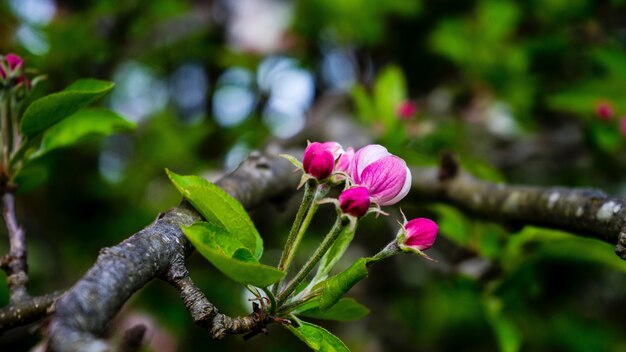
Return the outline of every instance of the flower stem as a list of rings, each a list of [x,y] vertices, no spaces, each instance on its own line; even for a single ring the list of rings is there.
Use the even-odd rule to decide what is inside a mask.
[[[329,186],[323,185],[314,186],[316,181],[311,180],[306,183],[304,196],[301,204],[289,234],[278,268],[279,270],[287,272],[303,237],[318,207],[317,201],[326,195]],[[274,286],[272,292],[276,294],[283,281],[282,280]],[[306,215],[304,215],[306,209]]]
[[[382,260],[390,257],[400,252],[400,248],[399,248],[397,243],[396,240],[394,240],[391,242],[384,248],[376,254],[374,256],[367,258],[367,265],[368,267]]]
[[[8,106],[8,100],[3,98],[0,102],[0,114],[1,124],[0,128],[2,131],[2,163],[5,168],[8,168],[9,151],[10,143],[9,130],[8,109],[7,104]],[[8,169],[4,171],[8,173]]]
[[[279,307],[285,302],[297,287],[313,269],[332,245],[340,234],[345,225],[340,216],[338,216],[336,221],[331,230],[326,236],[320,245],[311,257],[296,275],[289,283],[285,289],[277,296],[277,303]]]

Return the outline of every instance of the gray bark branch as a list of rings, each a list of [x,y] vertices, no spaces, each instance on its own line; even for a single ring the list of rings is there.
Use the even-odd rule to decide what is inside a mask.
[[[487,182],[476,178],[460,170],[458,164],[449,156],[443,156],[440,168],[412,168],[413,181],[412,188],[418,197],[425,197],[450,203],[469,213],[489,220],[526,225],[536,225],[569,231],[582,236],[594,238],[615,245],[615,253],[626,261],[626,199],[608,196],[604,192],[593,189],[582,189],[559,187],[538,187]]]
[[[227,333],[247,332],[262,321],[250,317],[230,318],[220,314],[193,285],[184,268],[184,259],[190,251],[191,246],[180,229],[180,225],[189,225],[202,218],[188,203],[184,203],[160,216],[154,223],[116,246],[103,249],[94,265],[68,292],[56,305],[56,311],[48,330],[48,349],[55,351],[108,351],[112,349],[105,341],[99,338],[105,330],[108,324],[131,295],[155,277],[164,277],[179,289],[187,307],[196,308],[205,313],[204,318],[197,315],[193,318],[212,331],[214,336],[221,337]],[[267,157],[255,152],[236,171],[216,183],[248,208],[296,186],[297,178],[290,163],[276,156]]]
[[[15,196],[11,190],[6,190],[2,195],[2,215],[8,232],[10,245],[9,253],[0,260],[0,265],[7,275],[7,282],[10,293],[10,303],[16,303],[29,298],[27,291],[28,275],[26,244],[25,234],[23,229],[19,224],[16,218],[15,205]]]

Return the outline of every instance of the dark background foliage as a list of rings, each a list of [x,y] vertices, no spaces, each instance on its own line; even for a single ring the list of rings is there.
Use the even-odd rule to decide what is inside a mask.
[[[379,142],[414,165],[434,165],[441,150],[457,152],[465,169],[485,179],[527,184],[597,187],[616,195],[625,195],[626,136],[626,2],[619,0],[490,0],[462,1],[344,0],[292,1],[270,0],[205,1],[155,0],[9,0],[0,2],[0,53],[15,52],[24,57],[29,67],[49,76],[33,93],[34,97],[60,90],[78,78],[90,77],[116,81],[116,88],[102,103],[138,124],[136,132],[86,140],[80,147],[56,151],[39,160],[18,199],[18,215],[27,230],[32,293],[42,293],[71,286],[93,263],[100,248],[118,243],[179,202],[179,195],[166,179],[163,169],[215,178],[234,167],[253,149],[262,147],[270,138],[288,138],[303,129],[310,106],[330,93],[350,96],[352,117],[372,132]],[[441,226],[440,238],[431,252],[437,264],[406,255],[382,263],[350,294],[371,308],[371,315],[357,323],[321,323],[339,336],[355,351],[479,350],[626,351],[626,264],[617,258],[610,245],[547,229],[502,225],[470,217],[447,205],[427,203],[410,196],[400,204],[409,216],[433,216]],[[304,345],[278,326],[271,326],[269,337],[259,336],[245,343],[236,335],[217,342],[193,324],[175,291],[162,282],[153,282],[133,297],[111,329],[142,319],[153,327],[151,350],[302,350]],[[194,279],[221,311],[233,315],[250,312],[243,291],[195,253],[188,261]],[[266,263],[277,263],[296,200],[255,210],[252,214],[266,241]],[[395,234],[395,220],[368,218],[342,265],[380,249]],[[2,350],[26,350],[40,339],[31,329],[17,329],[0,337]],[[320,213],[303,249],[310,251],[328,227],[331,213]],[[417,116],[402,120],[395,110],[405,99],[417,103]],[[597,107],[609,103],[613,111],[611,119],[598,118]],[[0,301],[7,302],[6,287],[0,286]],[[0,241],[0,252],[7,252],[7,240]]]

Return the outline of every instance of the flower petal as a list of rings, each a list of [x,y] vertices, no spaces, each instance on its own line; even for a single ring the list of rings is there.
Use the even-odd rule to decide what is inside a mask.
[[[367,168],[369,165],[378,160],[391,155],[386,148],[381,145],[376,144],[372,144],[364,147],[358,150],[354,156],[351,170],[353,179],[357,183],[361,183],[361,176],[365,168]]]
[[[382,206],[394,204],[392,201],[405,187],[408,169],[405,162],[397,156],[389,155],[368,165],[362,172],[361,177],[360,184],[368,188],[372,201]]]
[[[409,168],[405,166],[406,168],[406,175],[404,184],[402,188],[398,194],[392,199],[389,202],[389,204],[393,204],[397,203],[405,197],[409,192],[411,187],[412,177],[411,173]]]

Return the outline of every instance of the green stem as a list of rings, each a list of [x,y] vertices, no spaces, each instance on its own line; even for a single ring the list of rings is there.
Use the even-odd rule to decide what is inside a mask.
[[[274,315],[276,312],[277,307],[276,302],[275,296],[268,288],[264,287],[262,288],[261,288],[267,296],[270,301],[270,310],[269,310],[271,315]]]
[[[297,233],[300,228],[302,221],[307,210],[310,206],[315,194],[315,190],[311,183],[315,180],[309,180],[305,185],[304,193],[303,198],[293,223],[290,231],[284,248],[282,254],[278,267],[279,270],[283,270],[286,266],[288,256],[292,249],[293,244]]]
[[[338,216],[336,221],[331,230],[324,239],[312,256],[281,293],[277,296],[277,303],[280,307],[312,270],[332,245],[341,233],[341,232],[345,225],[340,216]]]
[[[297,215],[289,235],[279,264],[278,269],[282,271],[287,272],[303,237],[318,207],[317,200],[318,200],[325,196],[328,191],[328,186],[323,184],[313,187],[315,181],[311,179],[306,185],[304,197]],[[274,285],[273,292],[275,295],[282,284],[283,280]],[[307,209],[306,214],[303,219],[304,209]]]
[[[9,148],[10,145],[9,128],[7,100],[3,98],[0,103],[0,107],[1,111],[0,112],[2,136],[2,162],[5,168],[8,168]],[[8,169],[5,171],[8,172]]]
[[[373,256],[369,258],[367,258],[367,265],[368,267],[380,261],[390,257],[397,254],[401,251],[395,239],[394,241],[390,242],[386,247]]]
[[[18,150],[20,146],[22,141],[22,137],[19,128],[19,124],[18,122],[19,116],[18,116],[21,104],[16,98],[12,96],[11,99],[11,112],[10,110],[12,129],[13,127],[13,144],[11,158],[17,150]]]

